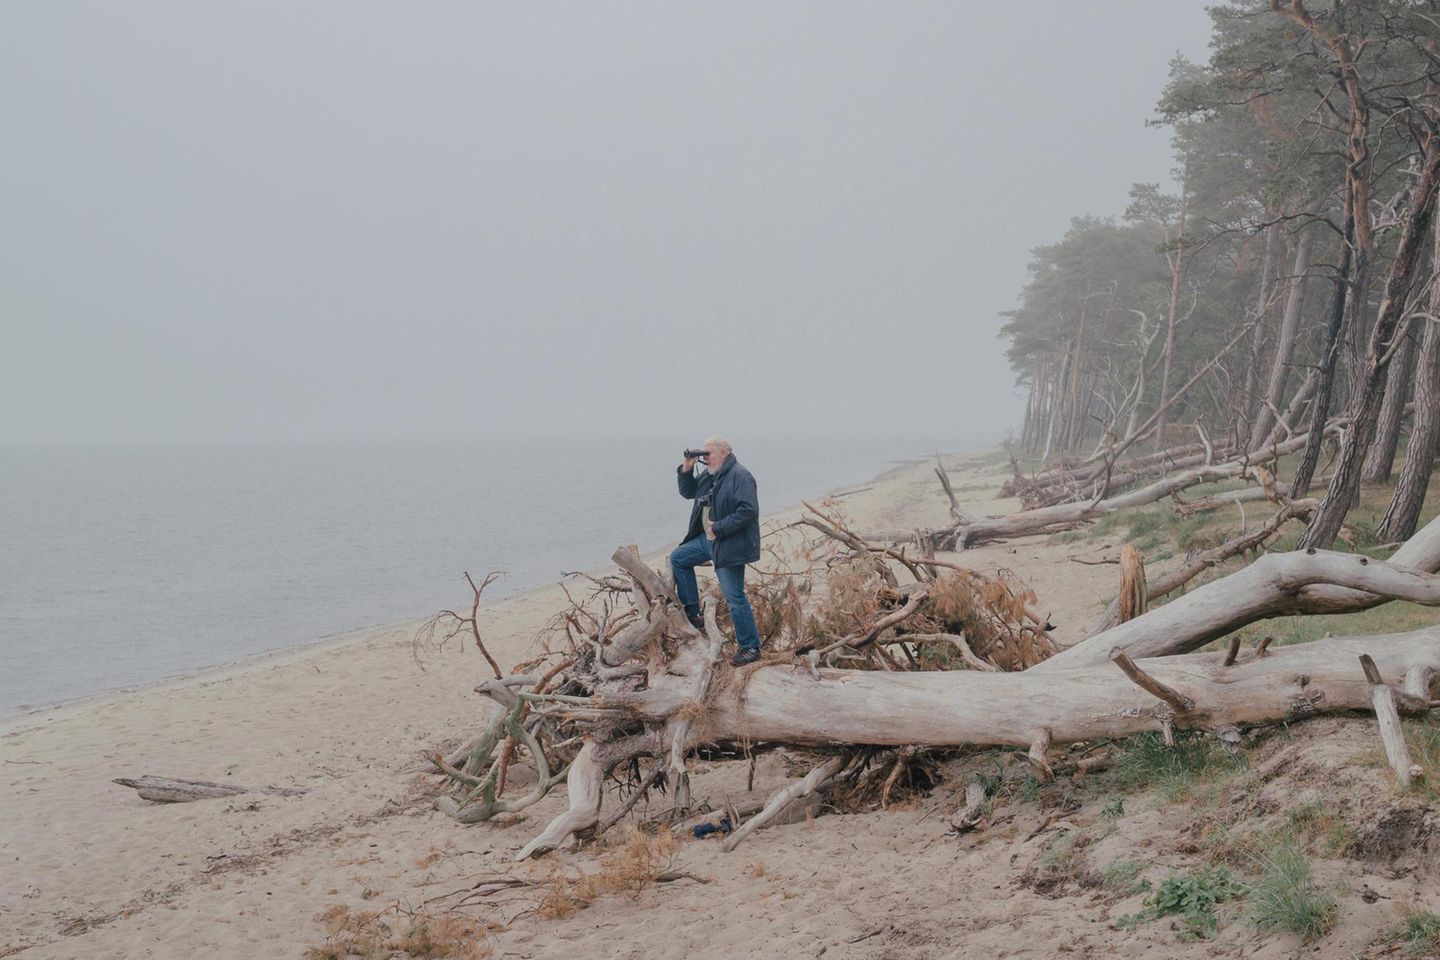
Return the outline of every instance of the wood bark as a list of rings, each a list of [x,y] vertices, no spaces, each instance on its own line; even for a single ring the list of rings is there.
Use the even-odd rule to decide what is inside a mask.
[[[1185,267],[1184,254],[1185,231],[1188,199],[1188,163],[1183,174],[1174,252],[1167,255],[1172,276],[1166,335],[1162,358],[1160,397],[1162,401],[1168,396],[1170,379],[1173,363],[1180,291]],[[1164,447],[1167,410],[1162,406],[1159,412],[1156,434],[1156,449]]]
[[[1370,654],[1386,683],[1401,686],[1412,666],[1440,661],[1440,626],[1402,634],[1334,638],[1270,649],[1265,657],[1244,657],[1227,668],[1224,651],[1131,660],[1145,676],[1189,705],[1184,711],[1133,681],[1109,659],[1061,670],[990,673],[974,671],[896,672],[819,669],[818,678],[785,664],[752,668],[738,677],[732,671],[698,724],[709,742],[747,739],[809,745],[1006,745],[1030,749],[1038,729],[1048,729],[1053,744],[1126,736],[1159,729],[1167,715],[1176,726],[1209,729],[1309,716],[1322,712],[1370,708],[1370,685],[1355,663],[1361,654]],[[686,702],[683,686],[668,682],[646,691],[593,697],[589,709],[663,722]]]
[[[1102,500],[1088,503],[1067,503],[1005,516],[979,518],[952,529],[950,537],[942,537],[938,542],[948,540],[959,546],[967,547],[1002,538],[1063,530],[1117,511],[1158,501],[1182,490],[1208,482],[1247,475],[1253,466],[1268,463],[1280,456],[1300,449],[1307,441],[1307,435],[1301,435],[1225,463],[1202,466],[1167,477],[1145,487]],[[872,536],[864,539],[884,539]]]
[[[1363,454],[1373,437],[1383,393],[1382,388],[1398,337],[1403,335],[1405,307],[1417,275],[1421,249],[1429,230],[1440,167],[1440,133],[1429,138],[1412,197],[1412,205],[1404,223],[1375,324],[1369,338],[1362,369],[1352,370],[1353,394],[1356,399],[1351,430],[1346,433],[1328,489],[1299,543],[1303,547],[1324,547],[1332,543],[1358,494]]]
[[[1340,346],[1340,340],[1351,276],[1355,216],[1347,196],[1340,251],[1327,309],[1327,325],[1316,377],[1315,398],[1311,413],[1310,439],[1303,451],[1292,477],[1292,493],[1297,498],[1306,496],[1318,465],[1323,437],[1314,429],[1328,419]]]
[[[1191,651],[1244,626],[1263,619],[1298,614],[1356,612],[1394,598],[1429,605],[1440,605],[1440,578],[1432,575],[1440,566],[1440,521],[1438,517],[1384,563],[1363,556],[1314,550],[1265,555],[1243,569],[1210,582],[1128,623],[1121,623],[1063,651],[1030,670],[1045,672],[1102,661],[1117,647],[1137,658],[1169,655]]]
[[[1380,537],[1385,540],[1396,540],[1409,537],[1416,527],[1425,498],[1435,458],[1440,446],[1440,318],[1440,282],[1440,216],[1434,219],[1434,238],[1431,285],[1421,349],[1414,378],[1414,423],[1404,465],[1398,478],[1395,491],[1378,528]]]
[[[278,796],[297,796],[307,793],[304,789],[273,786],[255,787],[149,775],[138,778],[116,778],[111,782],[135,789],[142,799],[160,803],[176,803],[223,798],[252,793],[261,793]]]
[[[1412,393],[1417,350],[1416,343],[1422,332],[1414,330],[1413,325],[1401,335],[1399,348],[1389,367],[1374,437],[1366,453],[1362,473],[1362,481],[1368,483],[1386,483],[1391,479],[1405,406]]]
[[[1260,396],[1259,385],[1266,352],[1264,348],[1269,326],[1266,320],[1279,278],[1274,275],[1275,249],[1279,232],[1278,226],[1272,223],[1264,229],[1265,239],[1257,285],[1256,302],[1253,317],[1258,322],[1253,337],[1249,360],[1246,365],[1245,386],[1241,393],[1241,404],[1234,423],[1235,437],[1248,440],[1257,436],[1263,436],[1265,432],[1254,429],[1257,417],[1264,408],[1263,401],[1255,405],[1252,399]],[[1272,219],[1267,209],[1266,221]]]
[[[1303,308],[1305,271],[1308,271],[1312,233],[1303,231],[1299,237],[1274,357],[1264,396],[1257,414],[1251,435],[1259,440],[1265,438],[1276,421],[1276,413],[1284,402]]]
[[[1422,775],[1423,769],[1412,761],[1401,724],[1395,691],[1385,682],[1371,656],[1363,653],[1359,658],[1366,680],[1370,685],[1371,701],[1376,717],[1383,746],[1388,760],[1396,775],[1399,786],[1403,789],[1409,786],[1413,780]],[[1428,701],[1428,689],[1425,696]]]

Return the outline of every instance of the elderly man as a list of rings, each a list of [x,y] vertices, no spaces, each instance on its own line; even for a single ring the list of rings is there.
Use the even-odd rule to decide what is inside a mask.
[[[738,652],[729,662],[738,667],[759,660],[761,642],[752,609],[744,590],[745,564],[760,560],[759,516],[756,483],[751,473],[735,459],[730,441],[714,435],[704,443],[707,471],[697,478],[694,473],[696,458],[688,457],[676,468],[680,496],[695,501],[685,541],[671,553],[671,564],[678,595],[692,624],[703,630],[695,566],[712,561],[735,630]]]

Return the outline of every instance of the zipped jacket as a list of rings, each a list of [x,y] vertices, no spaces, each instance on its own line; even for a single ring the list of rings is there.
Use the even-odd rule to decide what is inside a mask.
[[[686,540],[704,534],[700,511],[708,504],[715,538],[711,548],[714,567],[734,566],[758,561],[760,557],[760,535],[757,485],[753,475],[731,454],[717,473],[705,473],[700,479],[677,467],[679,491],[682,497],[695,500]]]

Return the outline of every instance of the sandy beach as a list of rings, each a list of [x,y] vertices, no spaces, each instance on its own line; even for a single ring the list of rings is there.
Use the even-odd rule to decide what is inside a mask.
[[[559,852],[535,864],[514,865],[511,857],[565,802],[560,790],[519,816],[463,827],[431,809],[433,778],[421,774],[421,752],[459,742],[487,710],[471,687],[486,674],[480,654],[458,644],[418,656],[412,642],[418,620],[132,692],[35,712],[0,725],[0,863],[0,955],[38,958],[297,958],[326,938],[326,912],[414,908],[486,877],[534,877],[595,861],[595,851]],[[1017,822],[986,837],[953,837],[945,815],[958,803],[950,783],[918,803],[862,815],[825,817],[762,831],[730,856],[715,843],[685,839],[676,854],[677,867],[702,878],[651,886],[635,896],[610,896],[562,919],[541,921],[524,892],[487,899],[468,913],[491,927],[482,949],[497,957],[959,956],[1211,956],[1217,944],[1180,944],[1162,927],[1119,935],[1108,922],[1112,906],[1016,884],[1038,855],[1030,825]],[[1069,554],[1107,549],[1105,542],[1061,546],[1036,539],[966,551],[963,562],[982,570],[1009,569],[1036,589],[1061,641],[1079,639],[1113,593],[1114,567],[1065,562]],[[942,524],[948,511],[927,460],[898,467],[840,497],[856,527],[889,529]],[[481,605],[481,628],[491,650],[504,666],[526,658],[546,620],[564,604],[559,585]],[[110,780],[146,774],[305,790],[302,796],[255,794],[184,804],[152,804]],[[1007,512],[1013,504],[993,499],[1006,465],[994,454],[945,457],[963,506],[976,514]],[[1107,839],[1112,858],[1153,846],[1152,836],[1180,828],[1192,816],[1183,806],[1143,810]],[[744,764],[701,764],[695,797],[718,802],[744,794]],[[1331,729],[1326,763],[1342,764],[1346,748],[1372,748],[1356,724],[1324,719]],[[754,793],[765,795],[794,775],[778,751],[759,758]],[[1373,889],[1407,896],[1413,881],[1375,875]],[[1361,945],[1385,921],[1378,918],[1336,938]],[[1253,956],[1291,956],[1272,943]],[[1159,866],[1166,856],[1156,849],[1145,857]]]

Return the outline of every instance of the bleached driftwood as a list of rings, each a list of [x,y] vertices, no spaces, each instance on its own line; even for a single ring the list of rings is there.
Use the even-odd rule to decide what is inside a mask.
[[[737,827],[723,842],[722,849],[729,853],[753,832],[779,817],[792,803],[818,790],[837,775],[845,764],[846,757],[838,755],[829,758],[814,768],[804,777],[790,785],[771,798],[760,812]]]
[[[138,778],[115,778],[111,782],[135,789],[142,799],[160,803],[178,803],[237,796],[242,794],[259,793],[278,796],[298,796],[306,793],[305,789],[274,786],[252,787],[176,778],[145,775]]]
[[[1272,617],[1303,614],[1355,612],[1395,598],[1427,605],[1440,605],[1440,579],[1428,572],[1440,564],[1440,520],[1433,521],[1392,556],[1389,562],[1373,561],[1366,556],[1314,550],[1265,555],[1239,571],[1210,582],[1134,620],[1117,625],[1075,645],[1031,669],[1042,672],[1051,672],[1105,660],[1113,648],[1123,649],[1133,657],[1153,657],[1192,651],[1247,624]]]
[[[1226,666],[1223,651],[1132,661],[1137,673],[1153,683],[1142,684],[1114,665],[1088,665],[1042,674],[1033,669],[1017,673],[818,670],[819,679],[785,664],[747,670],[741,683],[730,670],[695,725],[695,736],[712,743],[744,739],[807,745],[1011,745],[1032,749],[1042,728],[1055,744],[1185,728],[1215,730],[1372,706],[1371,684],[1353,666],[1360,654],[1369,652],[1387,683],[1400,684],[1416,664],[1433,662],[1440,651],[1440,626],[1405,634],[1328,639],[1270,650],[1269,654]],[[572,715],[665,724],[691,700],[685,678],[660,677],[655,687],[641,691],[594,696],[559,708]],[[519,853],[521,858],[559,846],[575,831],[597,822],[604,764],[577,760],[570,773],[571,807]]]
[[[1423,768],[1411,759],[1400,718],[1396,691],[1383,680],[1371,656],[1366,654],[1359,657],[1360,664],[1370,688],[1371,700],[1375,713],[1384,750],[1400,787],[1405,788],[1423,775]]]
[[[569,807],[518,853],[521,859],[558,847],[578,833],[599,826],[604,778],[646,756],[653,763],[640,788],[656,784],[664,774],[683,777],[684,757],[699,745],[767,742],[821,748],[987,745],[1021,747],[1043,777],[1051,746],[1159,731],[1169,740],[1177,729],[1207,730],[1232,741],[1243,726],[1374,707],[1374,683],[1354,667],[1359,656],[1369,655],[1381,686],[1416,691],[1394,694],[1400,711],[1430,709],[1435,664],[1440,663],[1440,626],[1398,635],[1330,638],[1241,656],[1239,650],[1190,653],[1209,640],[1264,617],[1305,610],[1361,609],[1392,597],[1440,606],[1440,578],[1422,571],[1440,565],[1440,524],[1438,518],[1383,562],[1360,556],[1316,551],[1275,554],[1092,638],[1030,669],[1017,672],[826,669],[813,659],[771,660],[735,670],[717,656],[716,631],[703,635],[685,622],[669,584],[624,549],[615,558],[629,576],[640,617],[576,670],[566,693],[515,691],[545,722],[564,722],[583,731],[584,745],[568,770]],[[809,788],[817,787],[844,766],[835,757],[815,769]],[[476,688],[502,703],[509,688],[503,681]],[[804,781],[775,797],[776,810],[806,788]],[[632,659],[648,664],[641,674],[617,669]],[[935,584],[915,584],[911,594],[934,588]]]

